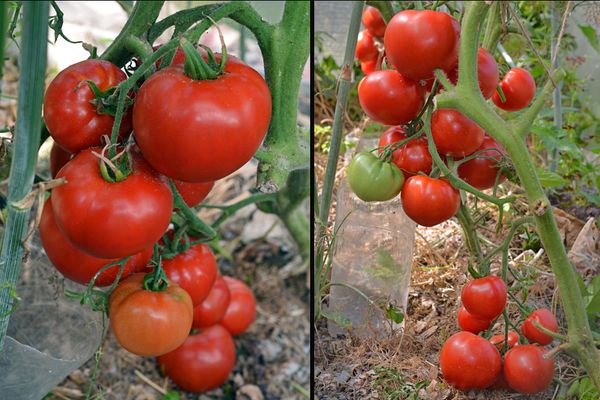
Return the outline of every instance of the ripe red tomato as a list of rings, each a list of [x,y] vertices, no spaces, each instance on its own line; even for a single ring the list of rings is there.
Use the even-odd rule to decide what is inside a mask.
[[[433,113],[431,121],[431,129],[434,141],[437,149],[440,154],[456,157],[463,157],[471,154],[479,148],[483,142],[486,132],[473,121],[458,111],[453,109],[438,109]]]
[[[449,70],[458,63],[458,49],[460,26],[457,20],[451,16],[442,12],[426,10],[406,10],[398,13],[390,20],[386,29],[384,39],[384,45],[388,59],[398,72],[410,79],[417,80],[432,78],[434,69]]]
[[[174,185],[188,207],[194,207],[201,203],[207,196],[209,192],[210,192],[214,185],[214,181],[196,183],[184,182],[185,181],[174,180]]]
[[[215,281],[217,274],[217,266],[215,258],[210,249],[207,245],[201,243],[191,246],[188,250],[169,259],[163,259],[162,266],[169,280],[175,283],[187,292],[190,296],[194,307],[200,304],[208,295]]]
[[[461,299],[466,310],[470,313],[479,318],[483,318],[493,320],[502,312],[506,304],[507,296],[507,289],[506,285],[502,279],[496,276],[488,276],[481,278],[472,280],[464,286],[461,295]]]
[[[477,334],[488,329],[493,321],[486,319],[480,319],[476,317],[471,314],[462,306],[459,310],[457,316],[458,325],[463,331],[467,331],[472,333]]]
[[[410,141],[393,152],[394,163],[401,169],[406,177],[412,176],[420,172],[428,175],[432,169],[432,158],[429,152],[426,138],[418,138]],[[387,129],[380,138],[379,146],[385,146],[394,143],[400,142],[407,138],[406,131],[402,126],[394,126]],[[380,149],[379,153],[383,152]]]
[[[379,52],[375,44],[374,38],[370,32],[365,30],[359,33],[355,52],[355,56],[359,61],[363,62],[374,61],[378,59]]]
[[[424,93],[422,87],[416,82],[406,78],[394,70],[382,70],[374,72],[363,78],[358,87],[358,94],[361,107],[370,118],[385,125],[403,125],[415,118],[421,109],[424,103]]]
[[[362,72],[366,75],[368,75],[376,71],[377,67],[377,60],[371,60],[373,61],[362,62],[360,63]]]
[[[136,97],[133,115],[136,140],[146,160],[158,171],[171,178],[189,182],[205,182],[217,180],[233,172],[250,160],[262,142],[270,122],[271,112],[271,97],[268,86],[260,74],[240,61],[228,58],[224,74],[213,80],[195,81],[186,76],[182,65],[174,65],[160,70],[145,81]],[[221,55],[215,55],[218,61]]]
[[[498,85],[499,75],[498,66],[492,55],[483,48],[478,48],[478,80],[481,93],[485,99],[489,99],[495,92]],[[458,66],[457,66],[445,74],[451,83],[456,84],[458,80]]]
[[[485,134],[483,142],[475,151],[479,151],[487,149],[492,149],[481,153],[475,158],[460,164],[458,168],[458,174],[463,180],[479,190],[484,190],[494,186],[499,170],[498,164],[502,159],[502,155],[494,149],[499,150],[502,154],[506,154],[504,148],[491,137]],[[498,180],[498,183],[502,183],[506,179],[504,175],[501,175]],[[483,157],[494,157],[492,159]]]
[[[505,334],[498,334],[500,335],[495,335],[490,338],[490,343],[494,344],[500,351],[504,347],[505,339]],[[518,333],[512,330],[508,331],[508,337],[507,341],[509,349],[520,344],[518,342],[519,338]]]
[[[180,347],[173,351],[157,358],[161,370],[181,388],[189,392],[205,392],[221,386],[227,379],[235,364],[236,351],[234,342],[230,333],[218,324],[204,330],[197,334],[191,334]]]
[[[460,205],[460,196],[458,191],[446,180],[433,178],[423,175],[416,175],[407,179],[401,193],[402,206],[405,212],[412,220],[421,225],[426,226],[433,226],[449,219],[456,214]]]
[[[68,279],[86,286],[98,271],[106,265],[119,259],[102,259],[91,256],[81,251],[71,244],[57,226],[52,208],[51,196],[46,201],[43,209],[39,227],[40,236],[45,252],[52,263],[60,273]],[[125,264],[121,275],[121,280],[136,272],[144,269],[152,254],[153,249],[151,245],[143,251],[132,256]],[[119,269],[118,265],[103,271],[95,281],[95,286],[106,286],[112,284],[116,278]]]
[[[158,292],[143,289],[144,273],[137,273],[120,282],[109,297],[109,312],[111,327],[119,343],[126,349],[132,353],[143,356],[158,356],[174,350],[184,342],[188,335],[192,326],[193,314],[192,300],[187,292],[172,282],[166,290]]]
[[[68,152],[58,145],[54,143],[51,148],[49,160],[49,165],[52,178],[55,178],[59,170],[72,158],[72,154]]]
[[[521,68],[513,68],[508,71],[500,83],[500,86],[507,100],[503,103],[498,93],[494,92],[492,100],[496,106],[506,111],[518,111],[528,106],[534,97],[536,92],[536,86],[535,81],[529,71]]]
[[[383,38],[386,28],[386,24],[380,12],[376,7],[366,6],[363,11],[362,18],[362,24],[372,35],[376,37]]]
[[[490,386],[494,382],[500,371],[501,367],[501,358],[499,353],[495,346],[485,339],[472,333],[463,331],[455,334],[446,341],[443,346],[440,355],[440,366],[442,374],[447,383],[460,390],[475,389],[484,389]]]
[[[224,327],[234,336],[240,335],[247,330],[254,320],[256,312],[256,300],[251,290],[246,284],[239,280],[231,277],[223,276],[230,292],[230,302],[225,314],[220,323]]]
[[[520,345],[511,349],[505,354],[503,372],[506,380],[511,388],[521,393],[531,394],[542,392],[549,386],[552,380],[554,372],[554,362],[553,358],[545,359],[544,355],[547,351],[542,347],[534,345]]]
[[[98,113],[96,105],[92,104],[94,96],[88,84],[83,80],[89,80],[94,82],[100,90],[105,91],[127,79],[125,73],[116,66],[107,61],[96,59],[90,59],[71,65],[59,73],[49,85],[46,91],[44,99],[44,119],[47,128],[54,140],[67,151],[74,154],[89,147],[101,145],[101,135],[110,135],[115,118],[110,115]],[[123,118],[120,129],[120,135],[123,136],[131,132],[131,116],[128,112]]]
[[[200,304],[194,308],[193,327],[195,329],[205,328],[219,323],[225,314],[230,302],[230,291],[223,277],[219,275],[216,279],[214,284],[207,298]]]
[[[553,313],[549,310],[545,308],[541,308],[534,311],[526,318],[521,327],[522,334],[532,343],[537,343],[543,345],[547,345],[554,341],[552,337],[544,333],[533,324],[534,320],[540,325],[545,328],[556,333],[558,330],[558,323]]]
[[[121,258],[138,253],[153,245],[162,235],[169,225],[173,204],[172,193],[169,187],[156,172],[152,170],[144,160],[133,151],[130,155],[132,162],[132,172],[126,179],[120,182],[110,183],[104,180],[100,173],[98,158],[92,152],[101,152],[98,148],[92,148],[81,152],[61,169],[57,176],[66,178],[67,183],[53,189],[52,205],[57,224],[69,241],[82,251],[99,258]]]

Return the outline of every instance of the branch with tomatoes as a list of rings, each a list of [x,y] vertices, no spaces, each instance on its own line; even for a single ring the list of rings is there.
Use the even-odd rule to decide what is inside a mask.
[[[577,273],[570,264],[549,203],[538,178],[526,144],[528,131],[557,83],[565,76],[562,70],[553,71],[536,99],[536,82],[525,68],[512,68],[500,79],[498,67],[490,51],[494,50],[502,34],[502,3],[463,2],[461,24],[451,15],[458,11],[448,7],[449,13],[435,10],[445,2],[434,2],[434,10],[404,10],[389,18],[389,2],[372,2],[378,9],[367,6],[362,19],[365,29],[359,36],[355,53],[366,76],[358,85],[358,96],[362,109],[370,119],[391,127],[384,132],[376,149],[360,152],[352,159],[346,170],[349,186],[363,201],[386,201],[400,195],[404,212],[421,226],[434,226],[456,216],[465,232],[465,241],[476,261],[477,268],[468,268],[474,278],[462,291],[463,307],[457,315],[461,331],[447,340],[440,355],[440,367],[445,380],[458,389],[483,389],[500,384],[522,393],[542,392],[551,383],[554,373],[553,356],[561,350],[578,359],[596,386],[600,389],[600,354],[595,345],[577,279]],[[516,232],[525,225],[534,225],[549,258],[557,282],[568,326],[567,335],[559,335],[556,317],[547,309],[535,310],[520,301],[514,293],[528,287],[509,283],[508,276],[519,282],[519,273],[508,267],[508,248]],[[499,208],[498,228],[502,223],[504,205],[515,202],[517,196],[500,197],[498,188],[508,174],[523,187],[529,208],[527,217],[514,221],[505,240],[496,248],[483,252],[476,230],[477,224],[466,201],[468,193]],[[517,304],[522,319],[513,322],[505,309],[508,299]],[[501,276],[490,275],[491,260],[500,253],[502,260]],[[504,335],[490,338],[496,319],[504,319]],[[478,46],[486,19],[484,47]],[[546,348],[555,339],[563,342],[550,350]],[[523,110],[519,116],[511,119],[510,112]],[[516,333],[521,320],[521,334]]]

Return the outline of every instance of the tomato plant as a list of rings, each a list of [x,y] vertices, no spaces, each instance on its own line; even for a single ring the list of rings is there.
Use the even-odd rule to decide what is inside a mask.
[[[362,22],[367,31],[368,31],[374,36],[379,38],[383,38],[386,28],[386,24],[380,11],[376,7],[367,6],[364,10],[362,16]]]
[[[228,286],[223,277],[218,275],[207,297],[198,305],[194,307],[193,324],[193,329],[200,329],[209,327],[219,323],[225,314],[230,302],[231,295]]]
[[[352,190],[358,197],[364,201],[383,201],[388,200],[394,197],[400,192],[404,179],[402,172],[392,163],[386,162],[380,159],[371,152],[359,152],[352,160],[347,169],[348,182]]]
[[[358,39],[356,48],[355,53],[357,59],[362,62],[372,62],[377,60],[379,53],[372,34],[366,30],[360,33]]]
[[[429,174],[432,169],[432,159],[428,149],[427,139],[423,138],[416,138],[408,142],[402,146],[393,151],[393,155],[394,163],[404,174],[407,177],[423,172],[425,174]],[[407,139],[406,130],[400,126],[394,126],[387,129],[380,138],[379,146],[385,146],[402,141]],[[380,148],[379,153],[383,152]]]
[[[451,218],[455,215],[460,205],[460,196],[458,191],[446,180],[433,178],[423,175],[416,175],[407,179],[403,187],[401,194],[402,203],[405,213],[413,220],[417,223],[424,226],[433,226]]]
[[[223,277],[230,293],[230,301],[224,316],[219,323],[228,330],[232,335],[236,336],[245,332],[253,322],[256,314],[256,300],[251,290],[246,284],[239,280],[228,276]]]
[[[467,311],[463,305],[459,310],[457,316],[458,325],[463,331],[467,331],[472,333],[477,334],[488,329],[491,325],[492,321],[488,319],[481,319],[474,316]]]
[[[457,157],[463,157],[473,153],[482,145],[485,135],[485,131],[474,122],[458,111],[449,109],[438,109],[433,113],[431,121],[431,130],[436,147],[439,152],[445,155]]]
[[[532,343],[537,343],[543,345],[548,345],[553,341],[553,337],[543,332],[534,325],[534,321],[538,323],[541,326],[553,332],[558,333],[558,323],[553,313],[549,310],[545,308],[541,308],[534,311],[526,318],[521,327],[522,334]]]
[[[551,383],[554,373],[554,361],[552,357],[546,359],[544,356],[546,352],[544,348],[534,345],[520,345],[509,350],[504,357],[504,366],[503,370],[505,379],[511,388],[521,393],[531,394],[540,392],[546,389]]]
[[[496,106],[506,111],[518,111],[528,106],[534,97],[536,92],[536,84],[530,72],[522,68],[513,68],[506,73],[500,83],[500,87],[505,97],[504,102],[496,91],[492,96],[492,100]]]
[[[473,315],[480,318],[495,319],[504,309],[507,299],[507,288],[505,282],[499,277],[493,276],[486,277],[472,280],[464,286],[461,295],[461,299],[466,310]]]

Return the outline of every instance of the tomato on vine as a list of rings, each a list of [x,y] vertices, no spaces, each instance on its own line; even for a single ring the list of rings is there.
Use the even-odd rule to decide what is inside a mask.
[[[433,226],[452,218],[458,210],[460,205],[460,196],[458,190],[453,187],[447,180],[434,178],[424,175],[416,175],[407,179],[401,192],[402,206],[407,216],[417,223],[423,226]]]
[[[545,348],[534,345],[520,345],[511,349],[505,354],[503,372],[508,385],[513,389],[521,393],[530,394],[542,392],[549,386],[552,381],[554,370],[554,361],[552,357],[548,358],[544,357],[546,352]]]
[[[375,41],[372,35],[369,31],[366,30],[359,33],[355,52],[355,56],[359,61],[363,62],[376,61],[379,55],[379,51],[376,46]]]
[[[555,333],[558,333],[558,323],[553,313],[546,308],[540,308],[531,313],[522,324],[521,329],[522,334],[532,343],[537,343],[543,345],[548,345],[553,341],[553,337],[545,333],[534,325],[534,321],[538,323],[541,326]]]
[[[429,152],[426,138],[420,138],[412,139],[401,147],[397,148],[393,153],[394,163],[397,167],[401,169],[405,176],[408,177],[415,175],[421,172],[428,175],[432,169],[432,158]],[[387,129],[380,138],[379,146],[385,146],[400,142],[408,138],[406,131],[402,126],[394,126]],[[378,150],[381,154],[382,149]]]
[[[498,85],[499,75],[498,65],[492,55],[484,49],[480,47],[478,50],[477,70],[479,87],[483,97],[488,100],[496,91]],[[448,79],[452,84],[456,84],[458,80],[458,65],[446,74]]]
[[[188,207],[192,208],[200,204],[207,196],[212,189],[214,185],[214,181],[194,183],[181,181],[177,180],[173,180],[174,185]]]
[[[480,190],[492,188],[498,178],[498,183],[502,183],[506,179],[504,175],[498,176],[500,170],[499,163],[506,154],[502,146],[492,137],[485,135],[484,139],[480,147],[475,150],[475,152],[481,151],[478,156],[459,165],[457,170],[459,177],[472,186]]]
[[[247,330],[254,320],[256,313],[256,300],[252,291],[245,283],[232,277],[225,276],[223,277],[230,293],[230,301],[224,316],[219,323],[224,327],[234,336],[240,335]]]
[[[437,149],[440,154],[456,157],[464,157],[469,155],[476,151],[476,149],[482,145],[486,132],[473,121],[457,110],[451,109],[438,109],[433,114],[431,120],[431,132]]]
[[[349,164],[346,170],[349,185],[353,192],[363,201],[386,201],[398,195],[404,182],[404,176],[397,166],[392,163],[382,160],[371,152],[362,151],[356,154]]]
[[[479,318],[494,319],[503,312],[507,299],[507,288],[505,283],[500,277],[494,276],[489,276],[472,280],[464,286],[461,295],[461,299],[466,310],[473,315]]]
[[[492,96],[492,100],[496,106],[506,111],[518,111],[528,106],[534,98],[536,91],[536,84],[530,72],[522,68],[513,68],[506,73],[500,83],[500,87],[505,97],[504,103],[499,95],[496,91]]]
[[[362,18],[362,23],[366,30],[370,32],[375,37],[383,38],[386,28],[386,24],[381,13],[377,8],[370,6],[366,6],[363,11]]]
[[[55,143],[53,143],[50,153],[49,160],[49,166],[52,178],[55,178],[61,168],[72,158],[72,154],[68,152],[61,147]]]
[[[474,316],[467,311],[463,305],[459,310],[457,316],[457,321],[459,326],[463,331],[467,331],[472,333],[477,334],[488,329],[491,325],[492,321],[488,319],[481,319]]]
[[[508,345],[509,349],[517,345],[518,345],[519,337],[518,333],[512,330],[508,331],[508,338],[503,334],[495,335],[490,338],[490,343],[494,344],[500,351],[504,347],[505,341]]]
[[[193,326],[194,329],[199,329],[209,327],[219,323],[225,314],[230,302],[230,292],[226,282],[220,274],[216,279],[215,282],[208,295],[201,304],[197,305],[194,309]]]
[[[362,72],[366,75],[368,75],[376,71],[377,69],[377,60],[371,60],[373,61],[360,62]]]

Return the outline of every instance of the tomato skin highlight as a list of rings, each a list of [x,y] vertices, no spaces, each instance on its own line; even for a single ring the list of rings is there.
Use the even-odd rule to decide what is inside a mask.
[[[44,205],[39,227],[40,237],[45,251],[48,257],[57,270],[67,279],[86,286],[98,271],[106,265],[119,259],[102,259],[91,256],[81,251],[71,244],[60,230],[55,220],[51,201],[52,197],[48,197]],[[152,254],[153,249],[151,245],[143,251],[132,256],[125,264],[120,279],[123,280],[133,273],[144,269]],[[102,272],[94,282],[94,286],[107,286],[113,284],[120,267],[116,265]]]
[[[245,332],[250,326],[254,320],[256,313],[256,300],[252,291],[246,284],[239,280],[228,276],[223,276],[230,292],[230,302],[224,316],[219,323],[230,332],[233,336],[237,336]]]
[[[132,353],[143,356],[158,356],[174,350],[186,340],[192,325],[193,315],[192,301],[187,292],[174,283],[170,283],[169,287],[165,291],[157,292],[143,289],[143,281],[146,273],[137,273],[120,282],[109,297],[109,312],[111,327],[119,343],[127,350]]]
[[[505,341],[505,334],[498,334],[500,335],[495,335],[490,338],[490,343],[494,344],[500,351],[504,347]],[[509,349],[520,344],[518,342],[519,338],[518,333],[512,330],[508,331],[508,338],[507,342]]]
[[[219,275],[216,280],[207,297],[201,304],[194,307],[193,329],[199,329],[206,328],[214,325],[220,322],[224,315],[229,305],[231,296],[228,286],[223,277]]]
[[[362,23],[366,30],[370,32],[374,36],[379,38],[383,38],[386,28],[386,24],[383,18],[381,12],[377,8],[370,6],[366,6],[363,12],[362,17]]]
[[[476,334],[483,331],[487,330],[490,326],[493,321],[485,319],[480,319],[476,317],[471,314],[462,306],[459,310],[457,314],[457,321],[459,326],[463,331],[467,331]]]
[[[509,350],[505,355],[503,373],[508,384],[512,389],[521,393],[530,394],[542,392],[551,384],[554,373],[554,358],[544,359],[545,349],[536,345],[520,345]]]
[[[521,327],[521,332],[530,342],[542,345],[548,345],[553,341],[553,337],[543,332],[532,323],[535,321],[540,325],[545,328],[556,333],[558,332],[558,323],[553,313],[545,307],[534,311],[526,318]]]
[[[98,158],[92,152],[102,152],[97,147],[80,152],[58,172],[57,178],[66,178],[67,183],[52,190],[52,205],[57,224],[69,241],[82,251],[99,258],[121,258],[138,253],[157,242],[169,225],[173,204],[172,193],[169,186],[148,165],[140,156],[132,152],[132,172],[126,179],[120,182],[110,183],[104,180],[100,173]]]
[[[463,114],[456,110],[450,109],[438,109],[433,113],[431,121],[431,131],[437,149],[440,154],[456,157],[464,157],[469,155],[476,151],[482,144],[485,136],[485,131],[474,122]]]
[[[507,298],[507,289],[506,285],[502,279],[496,276],[488,276],[469,281],[463,288],[461,295],[461,299],[466,310],[473,315],[479,318],[492,320],[502,313],[506,304]]]
[[[52,178],[54,179],[58,173],[61,168],[72,158],[72,154],[68,152],[61,147],[55,143],[53,143],[50,153],[49,160],[49,166]]]
[[[374,72],[363,78],[359,85],[358,90],[359,101],[364,112],[372,119],[377,122],[387,125],[402,125],[407,123],[416,117],[420,111],[424,103],[424,93],[423,89],[418,82],[409,79],[403,76],[396,71],[392,70],[381,70]]]
[[[458,63],[458,47],[460,31],[460,26],[457,20],[448,14],[442,12],[426,10],[405,10],[396,14],[389,22],[386,29],[384,39],[384,45],[388,59],[397,71],[408,78],[415,80],[428,79],[433,77],[435,69],[449,70]]]
[[[416,175],[407,179],[401,192],[402,206],[407,216],[417,223],[423,226],[433,226],[452,218],[456,213],[460,205],[460,197],[459,193],[447,180],[431,178],[424,175]]]
[[[393,152],[394,163],[403,173],[407,177],[413,176],[421,172],[428,175],[432,169],[432,158],[429,152],[426,138],[418,138],[410,141]],[[402,126],[394,126],[387,129],[380,138],[379,146],[385,146],[393,143],[400,142],[407,138],[406,131]],[[378,152],[381,154],[381,150]]]
[[[492,96],[492,100],[496,106],[506,111],[518,111],[528,106],[535,96],[536,90],[536,86],[535,81],[529,71],[521,68],[513,68],[507,72],[500,83],[500,86],[507,100],[503,103],[499,95],[496,91]]]
[[[349,185],[353,192],[363,201],[386,201],[398,195],[402,187],[404,181],[404,177],[402,173],[395,164],[383,161],[371,152],[362,151],[356,154],[349,164],[346,170]]]
[[[355,56],[359,61],[363,62],[376,61],[378,57],[379,52],[375,44],[374,38],[370,32],[365,30],[359,33],[355,52]]]
[[[227,379],[235,364],[236,353],[235,345],[230,333],[220,325],[215,325],[195,334],[191,334],[180,347],[173,351],[158,357],[157,361],[162,371],[181,388],[189,392],[205,392],[221,386]]]
[[[188,182],[203,182],[214,181],[230,174],[249,161],[257,150],[266,134],[271,119],[271,97],[268,86],[260,74],[248,66],[238,61],[228,59],[224,74],[213,80],[195,81],[186,76],[182,65],[169,66],[157,72],[144,82],[137,95],[133,113],[133,121],[137,143],[144,157],[153,168],[171,178]]]
[[[462,331],[455,334],[448,339],[444,344],[440,353],[440,368],[445,381],[452,386],[460,390],[475,389],[484,389],[493,384],[501,369],[501,358],[497,348],[483,338],[466,331]]]
[[[491,137],[486,135],[480,147],[475,150],[475,152],[487,149],[491,149],[486,151],[482,151],[477,157],[463,163],[458,166],[458,173],[459,177],[472,186],[480,190],[488,189],[494,187],[499,170],[498,164],[502,159],[502,155],[496,150],[498,150],[506,157],[505,149]],[[498,184],[504,182],[506,178],[503,174],[498,179]],[[485,158],[485,157],[492,157],[495,159]]]
[[[66,68],[57,75],[49,85],[45,93],[43,111],[45,124],[53,139],[65,150],[74,154],[87,148],[100,145],[102,135],[111,135],[114,118],[107,114],[98,114],[95,106],[89,102],[95,98],[88,84],[83,80],[91,80],[103,91],[115,86],[127,78],[124,72],[110,62],[97,59],[91,59],[74,64]],[[123,137],[131,132],[131,112],[125,112],[120,129],[120,136]]]

